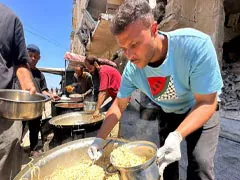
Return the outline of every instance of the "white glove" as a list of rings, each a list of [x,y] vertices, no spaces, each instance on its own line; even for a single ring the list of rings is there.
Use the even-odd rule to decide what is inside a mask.
[[[165,167],[171,163],[172,163],[181,159],[181,153],[180,144],[183,138],[182,137],[180,133],[176,131],[172,132],[171,132],[166,139],[164,145],[160,148],[158,149],[157,154],[157,163],[158,165],[160,178],[163,178],[163,174]]]
[[[101,138],[95,138],[94,142],[91,145],[88,150],[88,154],[91,159],[95,161],[97,160],[101,157],[103,153],[103,149],[105,142],[105,140]]]

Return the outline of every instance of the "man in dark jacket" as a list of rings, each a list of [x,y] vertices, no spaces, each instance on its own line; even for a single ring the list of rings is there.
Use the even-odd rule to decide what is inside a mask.
[[[24,36],[22,24],[16,15],[9,9],[0,3],[0,89],[12,89],[13,76],[15,73],[19,81],[22,89],[29,90],[31,94],[35,94],[36,89],[32,81],[31,76],[27,64],[28,54],[27,54]],[[22,152],[20,146],[21,135],[22,133],[21,128],[22,124],[21,121],[9,121],[1,117],[0,118],[0,179],[3,180],[13,179],[16,174],[20,171],[21,167],[21,160]]]

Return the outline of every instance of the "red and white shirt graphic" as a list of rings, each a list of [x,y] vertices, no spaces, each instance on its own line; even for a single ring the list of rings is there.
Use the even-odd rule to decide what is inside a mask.
[[[151,91],[152,95],[155,99],[157,101],[165,100],[169,100],[178,99],[174,85],[172,76],[168,76],[166,77],[148,77],[147,79],[149,87]]]

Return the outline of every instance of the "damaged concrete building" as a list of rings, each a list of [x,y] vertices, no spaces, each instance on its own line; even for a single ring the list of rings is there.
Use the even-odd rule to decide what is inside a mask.
[[[240,0],[174,0],[148,0],[153,10],[156,19],[159,24],[159,30],[164,31],[170,31],[178,28],[189,27],[195,28],[210,35],[216,49],[224,81],[224,85],[223,92],[221,96],[222,106],[225,110],[240,110],[240,37]],[[72,24],[73,30],[71,34],[71,51],[84,56],[89,54],[108,59],[115,60],[119,67],[121,73],[127,60],[122,56],[122,52],[118,48],[117,44],[109,29],[109,24],[111,17],[123,0],[73,0],[73,11]],[[140,101],[141,101],[141,96],[137,95]]]
[[[117,49],[118,49],[115,41],[109,29],[109,23],[110,19],[114,12],[117,8],[124,0],[75,0],[73,3],[73,13],[72,22],[73,30],[71,36],[71,52],[83,55],[91,54],[95,55],[99,57],[104,57],[110,59]]]

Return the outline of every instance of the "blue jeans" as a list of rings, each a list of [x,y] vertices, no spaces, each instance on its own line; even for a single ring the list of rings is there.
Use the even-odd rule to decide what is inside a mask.
[[[216,111],[212,117],[204,125],[204,126],[186,137],[187,149],[188,161],[187,176],[187,180],[214,180],[214,162],[213,162],[218,142],[219,133],[220,129],[219,118],[219,111]],[[169,133],[175,130],[180,124],[184,120],[188,113],[182,114],[166,113],[161,110],[157,117],[159,121],[159,133],[160,145],[163,145],[165,140]],[[164,180],[179,180],[178,162],[175,162],[166,167],[164,174]]]

